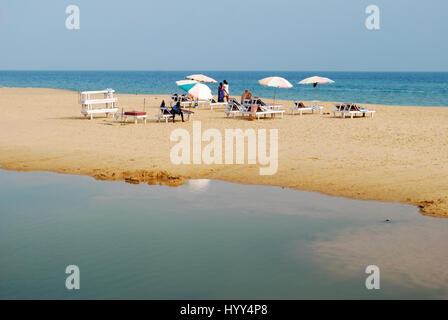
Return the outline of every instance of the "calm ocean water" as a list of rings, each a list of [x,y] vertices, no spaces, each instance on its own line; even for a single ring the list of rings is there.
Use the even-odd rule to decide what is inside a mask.
[[[294,88],[278,90],[277,98],[283,99],[314,100],[314,90],[312,86],[296,85],[298,81],[310,76],[317,75],[328,77],[336,81],[336,83],[319,86],[318,93],[318,99],[324,101],[351,101],[362,103],[397,105],[448,106],[448,73],[404,72],[287,72],[261,71],[251,72],[229,71],[209,71],[204,73],[220,81],[227,79],[230,84],[231,94],[240,95],[247,88],[258,96],[267,97],[273,97],[273,89],[260,86],[257,81],[262,78],[274,75],[282,76],[294,84]],[[193,70],[191,71],[0,71],[0,86],[7,87],[44,87],[79,91],[112,88],[116,89],[118,93],[168,94],[182,91],[174,85],[176,80],[184,79],[185,75],[202,72]],[[217,85],[211,83],[212,92],[216,95]]]
[[[244,299],[354,298],[361,299],[448,298],[448,220],[425,217],[418,213],[418,208],[401,204],[353,200],[268,186],[249,186],[209,180],[192,180],[177,188],[97,181],[89,177],[36,172],[24,173],[0,170],[0,299]],[[73,264],[80,268],[80,291],[68,291],[65,287],[65,267]],[[367,290],[365,286],[367,275],[364,270],[370,265],[379,266],[381,274],[381,290]]]

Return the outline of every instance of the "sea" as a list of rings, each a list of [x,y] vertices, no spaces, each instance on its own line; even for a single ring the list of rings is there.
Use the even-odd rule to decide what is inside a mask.
[[[219,82],[225,80],[229,81],[231,94],[237,96],[241,95],[245,89],[249,89],[254,95],[266,98],[274,97],[286,100],[306,100],[333,101],[391,105],[422,106],[448,106],[448,72],[346,72],[256,71],[212,71],[190,70],[188,71],[0,71],[0,87],[30,87],[64,89],[76,91],[96,90],[108,88],[114,88],[118,93],[137,94],[163,94],[182,93],[181,89],[176,86],[176,81],[182,79],[191,74],[202,73],[215,79]],[[288,89],[277,89],[260,86],[257,81],[268,76],[281,76],[290,81],[295,87]],[[323,84],[314,89],[312,85],[301,85],[297,84],[300,80],[315,75],[327,77],[336,82],[332,84]],[[218,84],[208,84],[214,94],[217,94]]]

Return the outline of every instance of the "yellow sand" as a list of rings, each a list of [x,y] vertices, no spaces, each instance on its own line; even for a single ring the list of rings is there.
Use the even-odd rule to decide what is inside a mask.
[[[140,95],[118,95],[120,104],[125,110],[143,109],[143,99],[146,98],[146,108],[150,119],[146,125],[129,123],[124,125],[109,118],[99,117],[91,121],[81,116],[76,92],[49,89],[26,89],[0,88],[0,164],[4,169],[26,171],[36,170],[88,175],[104,180],[125,180],[132,183],[147,182],[151,183],[162,182],[171,185],[179,185],[189,178],[219,179],[241,183],[273,185],[359,199],[400,202],[421,206],[423,214],[448,218],[448,108],[436,107],[415,107],[364,105],[377,111],[374,119],[367,118],[349,119],[334,118],[328,114],[318,115],[290,116],[289,111],[292,102],[283,102],[287,111],[284,119],[247,121],[225,117],[222,108],[211,111],[203,108],[195,111],[194,120],[201,120],[203,130],[217,127],[224,135],[224,129],[229,128],[279,129],[279,168],[277,174],[272,176],[259,176],[259,165],[185,165],[177,166],[171,163],[169,153],[173,144],[169,139],[171,131],[176,128],[192,129],[192,122],[156,123],[155,116],[162,98],[168,99],[168,96]],[[333,109],[332,103],[323,103],[326,113]]]

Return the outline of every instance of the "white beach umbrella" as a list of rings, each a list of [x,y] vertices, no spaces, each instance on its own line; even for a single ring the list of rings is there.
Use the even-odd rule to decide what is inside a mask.
[[[290,88],[294,86],[287,80],[281,77],[275,76],[273,77],[269,77],[262,79],[258,81],[260,85],[272,87],[274,87],[274,103],[275,105],[276,95],[276,89],[279,88]]]
[[[315,89],[315,100],[317,100],[317,88],[318,84],[333,83],[334,83],[334,81],[328,78],[316,76],[314,76],[305,79],[297,83],[300,84],[313,84],[313,85]]]
[[[185,79],[192,80],[205,83],[216,83],[218,82],[214,79],[210,77],[206,76],[202,74],[194,74],[192,75],[186,76]]]
[[[185,91],[196,99],[199,100],[209,100],[213,98],[210,88],[206,85],[193,80],[181,80],[176,82],[177,85]]]

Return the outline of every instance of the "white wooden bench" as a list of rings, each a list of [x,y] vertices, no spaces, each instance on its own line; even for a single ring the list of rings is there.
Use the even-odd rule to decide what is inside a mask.
[[[114,95],[115,90],[109,89],[104,90],[96,91],[86,91],[80,92],[79,97],[79,104],[81,104],[81,112],[85,117],[89,116],[92,121],[94,114],[105,114],[107,118],[109,114],[113,115],[120,109],[116,106],[118,99]],[[93,96],[102,94],[104,96],[101,98],[96,98]],[[105,105],[106,106],[98,107],[101,105]]]

